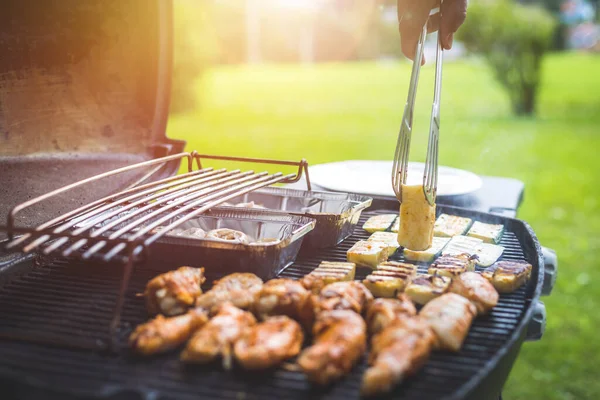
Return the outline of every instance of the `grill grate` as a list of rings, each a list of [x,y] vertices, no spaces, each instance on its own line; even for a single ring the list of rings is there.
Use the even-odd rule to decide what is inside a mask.
[[[83,263],[79,261],[56,261],[9,280],[0,291],[0,344],[0,373],[28,379],[29,383],[72,393],[104,395],[123,389],[138,391],[148,394],[159,393],[163,398],[200,399],[243,399],[266,398],[304,399],[309,398],[342,399],[358,397],[360,379],[366,366],[364,362],[355,368],[350,375],[327,390],[312,388],[300,373],[281,369],[267,373],[253,374],[235,371],[230,376],[215,365],[190,368],[181,365],[174,354],[147,359],[136,359],[128,356],[125,350],[127,337],[133,326],[146,320],[143,300],[134,294],[142,291],[147,280],[165,270],[165,266],[149,264],[136,268],[127,293],[117,337],[118,354],[84,351],[80,348],[103,347],[107,337],[106,326],[110,320],[121,276],[121,267],[117,264]],[[510,339],[532,296],[534,282],[509,295],[501,295],[499,304],[490,314],[475,321],[460,353],[456,354],[435,352],[422,370],[396,389],[393,396],[405,399],[438,399],[451,396],[483,367]],[[358,228],[353,235],[335,248],[301,253],[296,263],[281,273],[284,277],[298,278],[311,271],[323,260],[342,261],[353,243],[369,235]],[[515,232],[507,230],[501,243],[506,249],[503,259],[531,259],[535,254],[525,254]],[[34,340],[47,344],[69,341],[72,348],[57,347],[27,343],[23,340]],[[357,269],[357,278],[361,279],[369,273],[368,269]],[[365,212],[361,219],[361,224],[369,217],[379,212]],[[418,269],[425,272],[427,264],[421,264]],[[395,260],[402,261],[402,256],[393,256]]]

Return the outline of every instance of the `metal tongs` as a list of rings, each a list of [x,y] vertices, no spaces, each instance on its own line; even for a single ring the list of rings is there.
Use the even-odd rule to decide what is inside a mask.
[[[414,106],[424,46],[427,30],[425,25],[418,41],[411,74],[411,78],[409,90],[395,152],[392,175],[392,186],[398,200],[402,203],[402,185],[406,184],[410,144],[413,125],[413,118]],[[430,121],[429,139],[423,178],[423,186],[424,194],[429,204],[433,206],[436,198],[438,178],[438,149],[440,118],[440,102],[443,56],[440,35],[438,30],[435,71],[434,97]]]

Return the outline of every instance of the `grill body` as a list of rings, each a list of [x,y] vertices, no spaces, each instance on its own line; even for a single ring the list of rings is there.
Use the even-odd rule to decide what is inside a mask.
[[[310,386],[301,373],[281,369],[259,374],[236,371],[226,373],[217,365],[189,368],[180,364],[175,353],[148,359],[136,359],[126,352],[127,335],[135,325],[147,319],[142,300],[135,296],[153,275],[178,266],[169,264],[167,257],[160,263],[148,262],[136,268],[127,294],[117,341],[120,347],[116,354],[108,354],[88,349],[103,346],[121,276],[119,264],[98,264],[64,260],[48,261],[31,257],[17,263],[6,262],[0,270],[0,338],[0,380],[4,392],[20,399],[43,394],[43,398],[91,398],[269,399],[343,399],[358,398],[360,379],[366,366],[364,360],[346,378],[327,389],[317,389]],[[541,248],[532,230],[522,221],[450,207],[441,206],[437,211],[472,217],[485,222],[506,224],[506,233],[501,244],[506,248],[504,259],[527,259],[533,266],[532,276],[528,284],[514,293],[501,296],[499,304],[490,315],[478,318],[474,323],[462,351],[456,354],[436,352],[420,372],[396,388],[389,398],[416,399],[496,399],[518,353],[532,312],[531,304],[539,297],[543,280]],[[281,273],[282,277],[298,278],[311,271],[323,260],[342,261],[349,247],[357,240],[365,239],[369,234],[357,228],[353,235],[334,248],[316,250],[302,250],[296,262]],[[372,209],[364,214],[361,223],[376,213],[397,212],[395,201],[375,200]],[[370,271],[358,268],[357,278],[362,279]],[[54,345],[66,341],[71,344],[69,348]],[[423,271],[428,267],[424,264],[418,268]],[[401,256],[396,255],[391,259],[402,260]]]

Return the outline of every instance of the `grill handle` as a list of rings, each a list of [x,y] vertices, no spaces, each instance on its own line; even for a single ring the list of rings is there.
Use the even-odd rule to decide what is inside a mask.
[[[528,324],[526,336],[525,341],[536,341],[541,339],[544,333],[546,325],[546,311],[545,304],[541,301],[537,301],[534,307],[531,319]]]
[[[558,261],[556,253],[553,249],[542,247],[542,251],[544,259],[544,280],[541,294],[545,296],[549,295],[552,291],[556,281],[558,273]]]

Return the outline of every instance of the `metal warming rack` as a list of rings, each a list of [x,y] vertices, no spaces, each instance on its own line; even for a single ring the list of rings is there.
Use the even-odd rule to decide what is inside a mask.
[[[297,162],[276,160],[208,155],[194,151],[181,153],[135,164],[110,171],[68,185],[22,203],[12,208],[8,215],[6,229],[9,239],[5,246],[7,250],[28,253],[35,251],[48,256],[60,256],[86,260],[95,259],[105,262],[120,262],[124,265],[122,281],[110,326],[111,338],[119,325],[121,312],[134,264],[144,259],[147,249],[155,242],[169,232],[195,217],[218,205],[241,195],[278,183],[293,183],[299,181],[304,174],[309,191],[311,187],[308,172],[308,163],[303,159]],[[100,199],[65,213],[35,227],[16,226],[19,214],[40,203],[85,185],[98,185],[102,179],[134,171],[142,170],[149,167],[153,168],[124,190]],[[259,163],[298,167],[297,172],[288,174],[234,170],[206,168],[201,165],[204,159]],[[186,161],[188,172],[178,175],[146,183],[152,176],[169,163]]]

